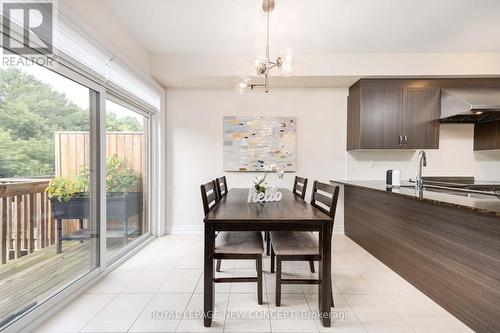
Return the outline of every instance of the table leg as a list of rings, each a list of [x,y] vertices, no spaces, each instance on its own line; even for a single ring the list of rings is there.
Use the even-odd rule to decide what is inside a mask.
[[[205,232],[204,235],[204,242],[205,246],[204,251],[204,327],[210,327],[212,322],[213,313],[214,295],[214,287],[213,283],[214,275],[214,264],[213,259],[215,243],[215,233],[213,227],[209,224],[205,224],[204,227]]]
[[[332,223],[324,223],[320,233],[319,242],[321,256],[321,260],[319,262],[319,273],[320,285],[318,289],[318,306],[322,323],[324,327],[331,327],[331,300],[332,296],[331,285],[331,237]]]

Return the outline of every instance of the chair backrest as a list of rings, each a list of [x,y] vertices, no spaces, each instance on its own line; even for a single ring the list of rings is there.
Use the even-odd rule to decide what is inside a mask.
[[[220,200],[216,189],[215,181],[211,181],[211,182],[204,184],[200,186],[203,206],[205,217],[210,211],[218,202]]]
[[[311,197],[311,205],[315,207],[328,215],[334,220],[338,198],[339,192],[339,187],[333,185],[317,182],[319,181],[314,181],[313,185],[313,189]]]
[[[293,187],[293,193],[303,199],[305,198],[307,187],[308,180],[309,179],[296,176],[295,179]]]
[[[217,193],[219,197],[220,198],[221,198],[227,194],[228,190],[226,178],[225,176],[221,176],[223,177],[216,178],[215,182],[216,184]]]

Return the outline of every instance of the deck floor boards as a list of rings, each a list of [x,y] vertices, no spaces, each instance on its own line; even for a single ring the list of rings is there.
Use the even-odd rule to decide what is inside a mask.
[[[90,271],[92,261],[89,241],[64,241],[62,254],[57,255],[54,245],[33,252],[27,255],[0,265],[0,323],[14,314],[36,305],[55,293],[66,285]],[[124,246],[122,241],[107,241],[108,250],[113,252]]]

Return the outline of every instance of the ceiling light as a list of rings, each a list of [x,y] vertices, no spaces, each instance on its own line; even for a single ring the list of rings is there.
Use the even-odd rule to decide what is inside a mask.
[[[247,76],[242,76],[237,78],[235,88],[238,93],[238,94],[242,95],[247,90],[251,83],[251,79]]]
[[[267,18],[266,52],[266,56],[263,58],[257,58],[255,62],[255,74],[259,76],[264,76],[264,83],[256,84],[258,83],[252,83],[250,78],[246,76],[238,77],[236,84],[236,90],[239,94],[243,94],[249,88],[253,90],[254,87],[263,87],[265,92],[269,93],[269,73],[272,68],[278,68],[283,76],[287,77],[293,74],[294,70],[294,66],[293,51],[289,49],[282,50],[278,58],[274,62],[270,60],[269,47],[270,16],[270,12],[275,8],[275,0],[263,0],[262,9],[266,12]]]

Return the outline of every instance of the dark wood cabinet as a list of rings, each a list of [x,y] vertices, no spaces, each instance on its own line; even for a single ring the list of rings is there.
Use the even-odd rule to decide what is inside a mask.
[[[494,122],[479,123],[474,125],[474,151],[489,150],[495,150],[500,149],[500,121],[492,121]]]
[[[361,94],[362,98],[360,101],[360,107],[362,111],[360,115],[360,146],[364,148],[399,148],[401,143],[400,138],[401,132],[402,112],[401,114],[402,100],[401,88],[395,87],[378,87],[361,87]]]
[[[406,138],[404,148],[413,149],[432,149],[439,148],[439,129],[440,107],[441,103],[440,98],[440,88],[410,87],[404,88],[403,95],[404,104],[403,105],[403,134]]]
[[[348,100],[348,117],[347,150],[366,149],[432,149],[439,148],[440,89],[435,87],[412,86],[409,81],[361,80],[350,88]]]

